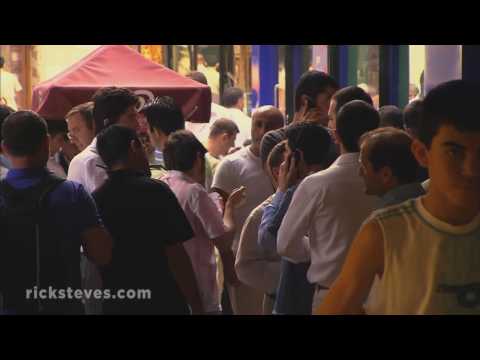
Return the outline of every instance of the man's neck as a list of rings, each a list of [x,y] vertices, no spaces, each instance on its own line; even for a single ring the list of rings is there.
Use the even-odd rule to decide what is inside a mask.
[[[261,156],[260,155],[260,151],[259,147],[253,146],[255,145],[251,145],[250,144],[249,149],[252,153],[254,155],[257,157]]]
[[[207,144],[207,149],[209,154],[214,157],[218,159],[220,159],[221,153],[214,143],[211,139],[208,139]]]
[[[438,219],[449,224],[456,226],[464,225],[469,223],[479,214],[479,210],[477,206],[467,207],[460,207],[450,203],[447,197],[441,192],[436,189],[434,184],[430,183],[429,192],[422,198],[424,206],[428,212]]]

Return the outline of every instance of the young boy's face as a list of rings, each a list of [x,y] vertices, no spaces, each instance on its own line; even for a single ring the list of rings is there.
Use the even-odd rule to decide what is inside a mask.
[[[440,127],[438,132],[434,137],[430,149],[424,149],[424,155],[417,156],[423,165],[428,167],[431,180],[431,187],[434,186],[437,191],[442,193],[452,205],[471,208],[476,207],[480,210],[480,132],[461,132],[451,125],[445,125]]]

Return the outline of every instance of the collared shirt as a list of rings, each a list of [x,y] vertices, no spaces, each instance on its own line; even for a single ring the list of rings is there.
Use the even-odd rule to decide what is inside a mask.
[[[270,179],[264,170],[262,166],[260,157],[256,156],[251,152],[250,147],[246,147],[222,159],[216,170],[211,188],[219,188],[230,195],[234,190],[242,186],[246,186],[246,200],[244,204],[236,209],[234,217],[236,228],[234,239],[232,246],[235,255],[236,254],[243,224],[253,209],[255,208],[275,192]]]
[[[161,179],[167,183],[175,194],[186,216],[189,221],[195,235],[192,239],[184,243],[185,248],[190,257],[197,281],[205,312],[215,312],[220,310],[217,281],[216,276],[217,266],[214,251],[214,244],[213,240],[225,234],[226,230],[220,210],[203,186],[197,183],[182,172],[171,170]]]
[[[83,185],[88,192],[91,193],[103,184],[108,178],[105,165],[98,154],[96,144],[97,138],[94,138],[91,144],[73,158],[70,164],[67,177],[68,180],[75,181]]]
[[[417,182],[401,185],[395,188],[384,194],[381,200],[381,206],[385,207],[398,204],[410,199],[419,197],[425,194],[425,191],[421,184]]]
[[[329,287],[337,277],[342,266],[351,243],[362,223],[367,217],[378,205],[378,200],[374,197],[365,194],[363,181],[359,174],[359,153],[348,153],[342,155],[327,169],[309,176],[302,181],[294,195],[292,201],[279,230],[277,246],[279,254],[295,262],[300,262],[304,259],[298,258],[299,247],[304,246],[299,239],[308,234],[311,252],[311,265],[308,272],[308,280],[312,283]]]
[[[116,314],[188,314],[186,301],[177,284],[169,266],[166,251],[167,246],[185,242],[193,237],[193,232],[185,215],[174,194],[164,182],[151,179],[144,174],[127,170],[109,172],[109,178],[93,195],[105,224],[114,239],[114,247],[111,263],[103,268],[102,272],[105,286],[113,291],[120,289],[150,289],[152,295],[148,300],[104,301],[105,313]]]

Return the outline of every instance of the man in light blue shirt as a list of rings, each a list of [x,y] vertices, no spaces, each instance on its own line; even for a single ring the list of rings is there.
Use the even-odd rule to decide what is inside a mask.
[[[363,135],[359,142],[361,151],[360,154],[360,175],[364,179],[367,195],[378,195],[381,199],[381,206],[384,207],[395,205],[410,199],[424,195],[425,191],[420,183],[416,181],[418,172],[419,165],[411,151],[412,138],[407,132],[390,127],[376,129]]]

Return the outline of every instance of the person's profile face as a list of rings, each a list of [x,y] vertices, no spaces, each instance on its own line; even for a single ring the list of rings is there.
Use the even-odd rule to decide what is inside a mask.
[[[118,125],[126,127],[136,131],[139,130],[140,125],[138,119],[138,111],[135,106],[136,105],[132,105],[121,115],[119,117],[117,123]]]
[[[335,110],[337,103],[335,99],[331,99],[331,100],[328,112],[328,120],[329,118],[328,124],[328,128],[335,130],[336,128],[336,115]]]
[[[369,156],[368,149],[365,145],[362,145],[360,152],[359,163],[359,174],[362,178],[364,182],[365,188],[365,194],[370,195],[382,196],[384,193],[384,189],[381,177],[379,173],[375,171],[373,165],[370,161],[368,157]]]
[[[92,141],[95,136],[94,129],[89,129],[81,114],[79,113],[73,115],[69,118],[67,122],[68,128],[68,134],[71,141],[77,148],[81,151],[87,147]]]
[[[443,194],[451,204],[460,207],[477,207],[480,211],[480,132],[460,132],[452,125],[444,125],[439,128],[437,133],[432,140],[430,148],[426,150],[426,160],[423,165],[427,165],[431,181],[431,188],[435,188],[438,192]]]
[[[336,90],[332,87],[328,87],[322,92],[318,94],[315,100],[315,106],[318,111],[319,115],[320,116],[324,117],[328,116],[328,114],[330,107],[331,99]]]

